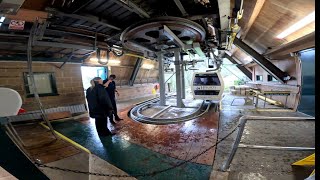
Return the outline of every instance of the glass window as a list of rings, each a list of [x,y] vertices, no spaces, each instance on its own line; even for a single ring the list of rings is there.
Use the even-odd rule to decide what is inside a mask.
[[[202,85],[214,85],[218,86],[222,85],[220,83],[220,81],[218,77],[217,74],[196,74],[195,79],[193,83],[193,85],[197,86]]]
[[[268,75],[267,79],[268,77],[268,81],[271,81],[276,82],[278,80],[271,75]]]
[[[57,90],[56,83],[54,75],[54,73],[34,73],[34,77],[35,83],[39,96],[51,96],[58,95]],[[34,93],[32,88],[31,87],[31,81],[30,77],[28,73],[24,73],[25,88],[26,88],[27,97],[34,97]]]
[[[263,80],[263,76],[261,75],[256,75],[256,81],[262,81]]]

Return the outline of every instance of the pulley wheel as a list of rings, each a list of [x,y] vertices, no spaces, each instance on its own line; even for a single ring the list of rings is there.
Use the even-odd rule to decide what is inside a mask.
[[[204,41],[205,37],[205,31],[203,27],[196,23],[192,21],[187,19],[167,16],[165,17],[161,17],[145,20],[131,26],[124,30],[120,38],[124,47],[131,50],[135,51],[140,52],[148,51],[155,52],[172,48],[177,48],[178,46],[173,40],[169,38],[165,35],[163,27],[166,25],[183,43],[187,44],[191,44],[194,42],[200,42]],[[140,48],[144,46],[146,48]]]

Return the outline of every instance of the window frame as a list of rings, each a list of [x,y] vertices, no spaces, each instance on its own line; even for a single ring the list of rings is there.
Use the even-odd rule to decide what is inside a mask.
[[[271,75],[268,75],[267,77],[267,81],[270,82],[278,82],[278,80]],[[271,77],[271,80],[269,80],[270,78],[268,77]]]
[[[52,96],[59,96],[57,89],[55,74],[54,72],[35,72],[33,73],[34,75],[39,74],[50,74],[49,79],[50,77],[50,81],[52,92],[53,93],[45,93],[39,94],[39,97]],[[30,86],[28,84],[28,72],[23,72],[24,84],[26,95],[27,98],[34,97],[34,94],[31,94],[30,91]]]
[[[256,75],[256,81],[259,82],[263,81],[263,75]],[[261,80],[258,80],[257,78],[258,76],[261,77]]]

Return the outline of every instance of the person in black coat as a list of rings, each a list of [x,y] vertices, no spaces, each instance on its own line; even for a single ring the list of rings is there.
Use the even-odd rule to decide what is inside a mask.
[[[106,91],[109,95],[113,108],[113,113],[114,114],[110,114],[109,119],[112,124],[116,124],[115,123],[113,120],[113,115],[114,115],[116,121],[124,120],[120,118],[117,113],[117,107],[115,98],[115,94],[116,92],[119,97],[119,94],[116,88],[116,84],[114,80],[117,77],[113,74],[109,76],[109,79],[104,80],[103,83],[106,89]]]
[[[107,124],[107,118],[112,114],[113,108],[110,98],[104,87],[102,83],[103,83],[102,79],[100,77],[96,77],[91,80],[91,87],[86,90],[86,96],[89,108],[89,113],[90,117],[95,119],[96,130],[97,130],[99,136],[113,135],[116,133],[113,133],[108,129]]]

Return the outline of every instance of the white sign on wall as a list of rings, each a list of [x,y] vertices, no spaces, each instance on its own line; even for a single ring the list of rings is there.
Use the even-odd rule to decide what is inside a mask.
[[[9,29],[14,30],[23,30],[24,29],[25,21],[19,20],[11,20],[9,25]]]

